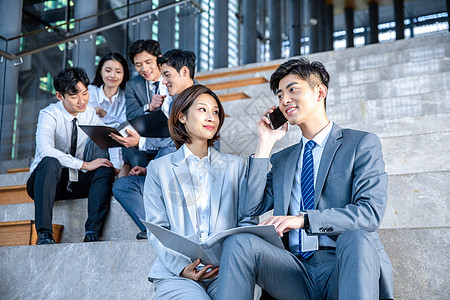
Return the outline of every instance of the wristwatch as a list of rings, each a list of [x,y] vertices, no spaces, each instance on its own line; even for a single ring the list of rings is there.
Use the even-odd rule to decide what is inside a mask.
[[[309,221],[308,214],[309,213],[301,211],[300,210],[299,215],[302,215],[304,219],[304,224],[303,229],[308,232],[309,230],[310,225]]]

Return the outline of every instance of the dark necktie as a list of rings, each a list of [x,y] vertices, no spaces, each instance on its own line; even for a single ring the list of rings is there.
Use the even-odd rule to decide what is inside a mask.
[[[158,94],[159,90],[159,81],[155,82],[154,81],[155,89],[154,94]]]
[[[70,153],[74,158],[76,154],[77,142],[77,118],[74,118],[72,121],[72,129],[71,142]]]
[[[302,201],[300,204],[300,210],[303,211],[314,209],[314,162],[312,154],[312,150],[317,144],[311,140],[306,143],[304,151],[303,158],[301,177],[301,187]],[[300,230],[299,241],[299,251],[302,256],[306,258],[313,254],[314,251],[301,252],[301,247],[302,243],[301,236],[301,232]]]

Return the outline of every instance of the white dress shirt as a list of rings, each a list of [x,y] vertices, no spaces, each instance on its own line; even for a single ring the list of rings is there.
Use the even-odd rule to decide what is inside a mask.
[[[201,159],[193,154],[185,144],[182,144],[185,158],[187,163],[192,181],[192,186],[196,201],[195,201],[197,217],[196,218],[197,222],[196,226],[197,233],[202,241],[205,241],[213,230],[210,223],[211,210],[210,197],[211,190],[210,181],[210,150],[208,147],[208,155]]]
[[[72,130],[72,119],[77,118],[77,125],[104,125],[97,115],[92,107],[87,106],[86,111],[79,113],[75,116],[71,115],[64,107],[62,101],[58,101],[57,103],[53,103],[40,111],[39,116],[36,133],[36,148],[34,160],[30,167],[30,175],[42,159],[47,156],[56,158],[60,162],[62,166],[76,170],[80,170],[83,163],[83,157],[85,145],[89,137],[78,127],[77,144],[75,158],[70,153]]]
[[[146,81],[147,103],[143,108],[145,113],[149,112],[150,103],[154,94],[158,94],[163,96],[165,95],[166,97],[161,107],[161,109],[168,118],[169,116],[169,111],[170,105],[172,101],[172,97],[169,94],[167,88],[163,83],[163,76],[161,75],[158,81],[159,82],[158,87],[158,89],[156,89],[155,81]]]
[[[304,149],[306,144],[309,140],[302,135],[302,148],[298,162],[297,168],[294,179],[295,182],[292,189],[289,207],[289,215],[298,215],[300,210],[300,204],[299,200],[303,201],[301,194],[301,187],[300,183]],[[333,126],[333,122],[329,122],[329,124],[312,139],[316,144],[312,151],[314,166],[314,186],[316,183],[317,175],[323,151],[324,148]],[[299,253],[299,229],[289,231],[289,248],[292,253]],[[319,245],[324,246],[335,246],[335,242],[326,236],[319,236]]]
[[[89,101],[88,105],[94,107],[99,107],[108,113],[104,117],[100,118],[103,122],[105,124],[109,126],[116,127],[127,120],[126,115],[125,95],[124,91],[119,88],[117,93],[111,97],[111,102],[105,94],[103,89],[104,85],[98,87],[90,84],[88,88],[89,92]]]
[[[119,88],[117,93],[111,97],[111,102],[105,94],[103,89],[104,85],[100,87],[93,85],[89,85],[88,89],[89,91],[89,99],[88,106],[94,107],[99,107],[106,111],[106,115],[104,117],[100,117],[104,124],[116,128],[122,123],[127,121],[126,115],[125,92]],[[122,148],[118,147],[109,149],[110,159],[116,169],[120,169],[123,164],[122,152]]]

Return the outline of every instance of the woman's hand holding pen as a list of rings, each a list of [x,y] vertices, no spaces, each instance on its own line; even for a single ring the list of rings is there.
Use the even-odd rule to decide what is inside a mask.
[[[288,126],[287,122],[281,127],[279,129],[273,130],[270,125],[270,121],[267,115],[273,112],[276,108],[276,106],[272,106],[272,107],[268,109],[258,122],[257,125],[258,138],[258,142],[254,157],[257,158],[268,158],[274,145],[276,141],[280,140],[286,133]]]
[[[153,95],[151,103],[149,105],[149,111],[153,111],[157,109],[162,106],[163,102],[167,95],[162,95],[156,94],[154,95]]]

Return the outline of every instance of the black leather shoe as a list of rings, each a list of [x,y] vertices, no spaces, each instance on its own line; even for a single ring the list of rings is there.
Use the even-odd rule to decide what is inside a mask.
[[[55,244],[55,240],[54,240],[52,232],[48,231],[38,232],[38,237],[36,243],[36,245],[51,244]]]
[[[140,232],[136,235],[136,239],[145,239],[149,238],[147,237],[147,233],[146,231],[142,231]]]
[[[94,242],[101,241],[99,235],[94,231],[87,231],[85,235],[84,242]]]

